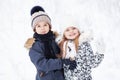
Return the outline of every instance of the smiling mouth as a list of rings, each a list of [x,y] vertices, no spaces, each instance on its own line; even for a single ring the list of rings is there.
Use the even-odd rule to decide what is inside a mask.
[[[71,34],[68,36],[73,36],[77,34],[75,33]]]

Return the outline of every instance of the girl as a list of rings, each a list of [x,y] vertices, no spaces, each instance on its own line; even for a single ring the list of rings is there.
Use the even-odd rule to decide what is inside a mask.
[[[64,65],[64,70],[65,80],[92,80],[91,73],[91,69],[97,67],[100,63],[102,60],[104,56],[103,54],[97,54],[99,53],[93,54],[93,51],[89,42],[91,41],[86,37],[85,39],[85,36],[82,35],[85,33],[80,33],[80,32],[76,27],[72,26],[68,26],[65,30],[63,34],[63,39],[60,43],[60,46],[62,50],[62,58],[64,59],[69,58],[76,61],[77,63],[77,67],[75,69],[71,70],[69,69],[69,65]]]
[[[58,46],[55,41],[55,36],[53,32],[51,31],[52,25],[51,27],[51,22],[50,18],[45,12],[43,8],[39,6],[36,6],[32,8],[31,13],[32,18],[32,22],[31,24],[34,31],[34,33],[33,38],[27,40],[27,41],[25,45],[26,48],[29,48],[29,55],[32,62],[35,66],[37,70],[36,80],[64,80],[63,74],[62,72],[63,64],[70,65],[71,68],[72,66],[72,69],[76,68],[76,65],[72,65],[77,63],[74,61],[70,61],[70,59],[66,59],[60,60],[62,59],[57,59],[57,56],[56,55],[60,53],[60,50]]]

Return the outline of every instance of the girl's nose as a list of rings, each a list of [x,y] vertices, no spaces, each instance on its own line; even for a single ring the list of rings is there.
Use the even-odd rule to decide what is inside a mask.
[[[72,31],[74,30],[70,30],[70,33],[74,32]]]

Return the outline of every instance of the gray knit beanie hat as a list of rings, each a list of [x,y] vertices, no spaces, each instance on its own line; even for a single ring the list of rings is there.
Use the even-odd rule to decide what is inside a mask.
[[[32,19],[31,24],[32,28],[34,29],[36,24],[39,22],[43,21],[47,22],[50,26],[51,28],[51,19],[50,18],[45,11],[41,6],[34,6],[31,10],[31,21]]]

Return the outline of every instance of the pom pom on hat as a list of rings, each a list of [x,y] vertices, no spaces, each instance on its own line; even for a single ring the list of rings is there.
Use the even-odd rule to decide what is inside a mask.
[[[41,6],[34,6],[31,10],[30,15],[31,13],[31,21],[32,19],[31,24],[31,25],[34,30],[36,24],[42,21],[43,21],[47,22],[50,26],[51,29],[51,19],[50,18],[45,11]]]
[[[32,14],[35,14],[33,13],[41,11],[45,12],[45,10],[40,6],[34,6],[31,10],[31,11],[30,13],[32,17]]]

